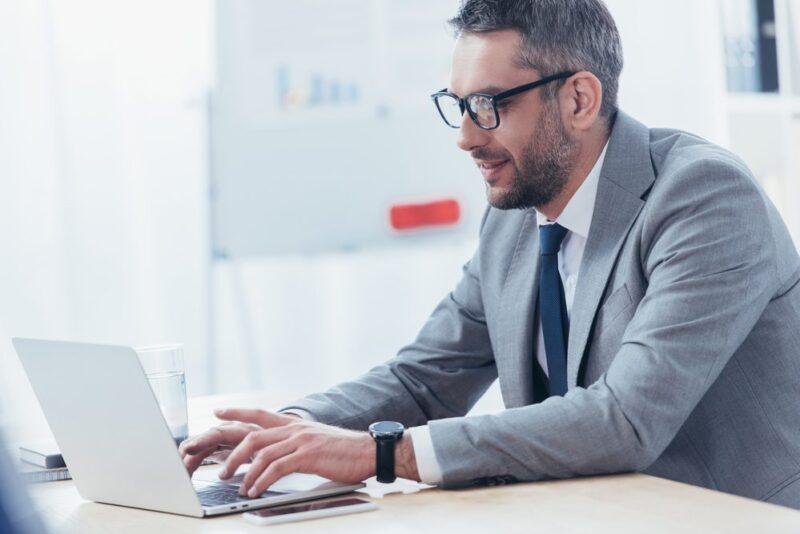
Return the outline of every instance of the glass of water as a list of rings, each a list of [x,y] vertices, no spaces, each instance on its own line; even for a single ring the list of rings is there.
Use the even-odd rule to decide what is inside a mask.
[[[178,445],[188,437],[188,422],[187,401],[183,353],[183,348],[181,344],[166,344],[135,348],[152,390],[175,441]]]

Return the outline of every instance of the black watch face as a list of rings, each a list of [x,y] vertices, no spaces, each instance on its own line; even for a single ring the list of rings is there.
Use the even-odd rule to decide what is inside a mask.
[[[369,430],[376,439],[397,437],[402,434],[404,430],[404,426],[400,423],[389,421],[384,421],[380,422],[377,422],[370,425]]]

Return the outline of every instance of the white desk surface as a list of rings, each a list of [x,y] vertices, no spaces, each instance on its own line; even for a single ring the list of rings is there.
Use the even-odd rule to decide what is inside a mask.
[[[199,519],[88,502],[80,498],[71,480],[33,485],[33,497],[54,532],[85,533],[183,533],[260,532],[269,531],[293,533],[306,532],[344,533],[363,532],[388,533],[485,533],[544,532],[551,534],[566,532],[618,533],[625,532],[689,532],[800,533],[800,511],[794,510],[640,474],[627,474],[558,481],[552,481],[453,491],[430,489],[409,495],[395,494],[376,500],[379,511],[265,527],[250,525],[238,514],[213,518]],[[276,407],[274,396],[257,393],[201,397],[189,401],[190,425],[194,433],[213,424],[212,408],[218,406],[247,406]]]

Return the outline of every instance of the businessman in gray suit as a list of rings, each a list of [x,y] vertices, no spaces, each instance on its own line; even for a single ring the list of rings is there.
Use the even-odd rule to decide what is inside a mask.
[[[243,462],[254,461],[241,490],[256,495],[283,474],[300,470],[350,482],[376,474],[374,444],[365,430],[372,422],[391,419],[408,427],[394,450],[398,475],[450,487],[637,471],[797,508],[800,495],[800,258],[778,213],[741,160],[725,150],[686,132],[648,128],[617,109],[616,99],[622,56],[618,33],[610,14],[599,0],[465,0],[452,23],[457,33],[449,88],[432,95],[438,112],[449,126],[459,129],[458,146],[471,155],[485,180],[489,205],[480,226],[480,243],[454,290],[437,306],[415,341],[392,359],[359,378],[295,402],[282,413],[233,408],[217,412],[226,423],[185,443],[180,450],[190,471],[221,445],[233,447],[223,477]],[[497,377],[506,409],[496,415],[464,416]]]

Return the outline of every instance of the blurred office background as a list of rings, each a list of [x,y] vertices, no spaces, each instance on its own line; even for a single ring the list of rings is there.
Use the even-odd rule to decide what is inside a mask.
[[[485,197],[481,176],[455,144],[456,133],[442,125],[427,95],[447,85],[452,36],[443,22],[456,12],[457,0],[297,0],[143,1],[56,0],[6,0],[0,3],[0,238],[0,420],[15,433],[48,432],[9,338],[23,336],[142,345],[170,341],[184,342],[189,395],[268,388],[293,398],[355,375],[388,358],[413,337],[436,304],[458,280],[461,266],[473,252]],[[796,238],[800,232],[800,0],[607,0],[622,35],[626,63],[621,82],[621,107],[651,126],[684,128],[728,147],[745,158],[782,213]],[[500,409],[499,394],[494,387],[476,409]],[[439,210],[397,212],[398,207],[438,202]],[[405,225],[437,221],[447,224],[405,229]]]

